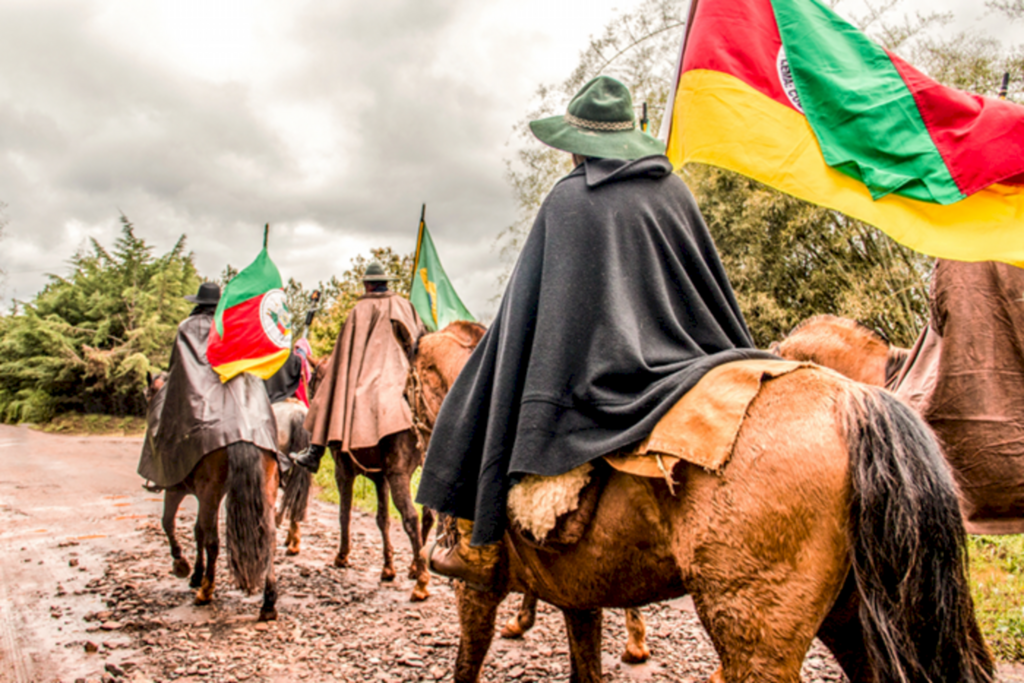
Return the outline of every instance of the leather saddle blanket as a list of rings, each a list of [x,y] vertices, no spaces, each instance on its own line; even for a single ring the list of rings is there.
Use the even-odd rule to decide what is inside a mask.
[[[761,359],[729,362],[708,372],[693,389],[686,393],[657,424],[651,434],[630,452],[610,455],[555,477],[528,475],[511,488],[508,498],[508,514],[513,527],[527,540],[541,546],[572,544],[579,541],[593,517],[608,471],[607,465],[628,474],[666,480],[670,488],[674,487],[672,472],[677,463],[685,461],[712,471],[720,471],[728,462],[748,409],[765,382],[802,368],[822,369],[811,363]]]

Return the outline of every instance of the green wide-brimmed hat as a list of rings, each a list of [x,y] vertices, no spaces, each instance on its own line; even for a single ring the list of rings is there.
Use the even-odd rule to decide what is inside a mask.
[[[399,279],[399,278],[387,275],[382,265],[376,261],[372,261],[367,267],[362,280],[365,282],[385,282]]]
[[[569,103],[566,114],[537,120],[530,122],[530,129],[539,140],[554,148],[588,157],[611,158],[630,160],[665,153],[665,144],[637,127],[630,93],[624,84],[609,76],[598,76],[585,85]]]

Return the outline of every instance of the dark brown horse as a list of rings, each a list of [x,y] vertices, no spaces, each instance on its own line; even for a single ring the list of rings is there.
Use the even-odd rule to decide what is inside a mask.
[[[274,455],[246,442],[238,442],[206,454],[182,482],[165,490],[162,524],[170,545],[174,575],[180,578],[189,577],[190,569],[175,536],[175,517],[180,504],[187,495],[196,496],[199,505],[195,527],[196,557],[194,570],[191,575],[190,586],[197,589],[194,601],[197,605],[210,604],[215,588],[215,567],[219,551],[218,519],[221,501],[227,495],[226,526],[230,569],[239,587],[250,595],[263,587],[263,601],[259,615],[260,622],[277,618],[276,604],[277,594],[273,565],[273,554],[275,539],[274,509],[279,481],[278,463]],[[165,383],[166,376],[162,374],[151,381],[148,393],[150,397]]]
[[[820,370],[801,369],[767,382],[749,409],[727,465],[718,473],[682,463],[673,470],[674,491],[663,481],[609,471],[593,521],[578,544],[560,552],[542,549],[512,531],[505,535],[499,590],[484,593],[461,585],[458,590],[461,637],[455,668],[456,681],[477,681],[492,638],[498,605],[509,591],[529,591],[564,611],[574,683],[601,681],[601,607],[636,607],[689,594],[722,662],[713,681],[798,681],[802,662],[815,635],[830,648],[851,681],[992,681],[994,666],[975,619],[967,580],[965,536],[952,479],[932,434],[916,415],[888,394]]]
[[[428,444],[440,405],[458,374],[486,331],[485,327],[477,323],[458,321],[441,330],[421,337],[410,371],[410,378],[407,393],[424,445]],[[649,660],[650,654],[645,638],[645,623],[639,609],[626,608],[627,643],[621,658],[625,663],[639,663]],[[538,599],[536,594],[526,591],[523,595],[519,610],[501,629],[500,636],[507,639],[521,639],[535,624]]]
[[[355,480],[361,474],[373,482],[377,496],[376,522],[382,536],[384,565],[381,572],[381,581],[393,581],[396,575],[390,533],[389,498],[393,498],[412,548],[413,558],[407,576],[416,581],[410,597],[410,601],[422,601],[429,597],[428,587],[430,578],[422,552],[423,544],[433,524],[434,516],[430,510],[424,508],[421,520],[414,504],[410,489],[412,476],[416,469],[422,465],[424,454],[416,429],[409,429],[385,437],[374,448],[357,450],[351,455],[332,447],[331,453],[335,463],[335,479],[339,495],[340,545],[334,563],[339,568],[349,567],[351,547],[350,523]],[[315,392],[329,363],[319,363],[311,383],[311,395]]]

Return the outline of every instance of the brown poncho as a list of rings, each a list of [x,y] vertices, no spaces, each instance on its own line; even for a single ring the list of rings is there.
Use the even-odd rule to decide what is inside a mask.
[[[317,389],[305,422],[313,443],[321,446],[338,441],[343,452],[374,447],[384,437],[411,428],[413,424],[411,411],[403,395],[409,366],[409,354],[425,328],[409,301],[392,292],[365,294],[351,312],[339,335],[325,371],[325,377]]]
[[[1024,299],[1024,270],[1000,263],[967,263],[939,260],[932,281],[931,320],[915,346],[895,393],[919,411],[940,438],[961,490],[961,504],[968,532],[982,534],[1024,533]]]

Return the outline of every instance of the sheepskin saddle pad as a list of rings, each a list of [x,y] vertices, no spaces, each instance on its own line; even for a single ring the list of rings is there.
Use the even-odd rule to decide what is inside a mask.
[[[512,526],[526,540],[542,546],[573,545],[579,541],[593,517],[606,476],[607,466],[599,460],[593,463],[587,463],[558,476],[527,475],[510,489],[507,510]]]

